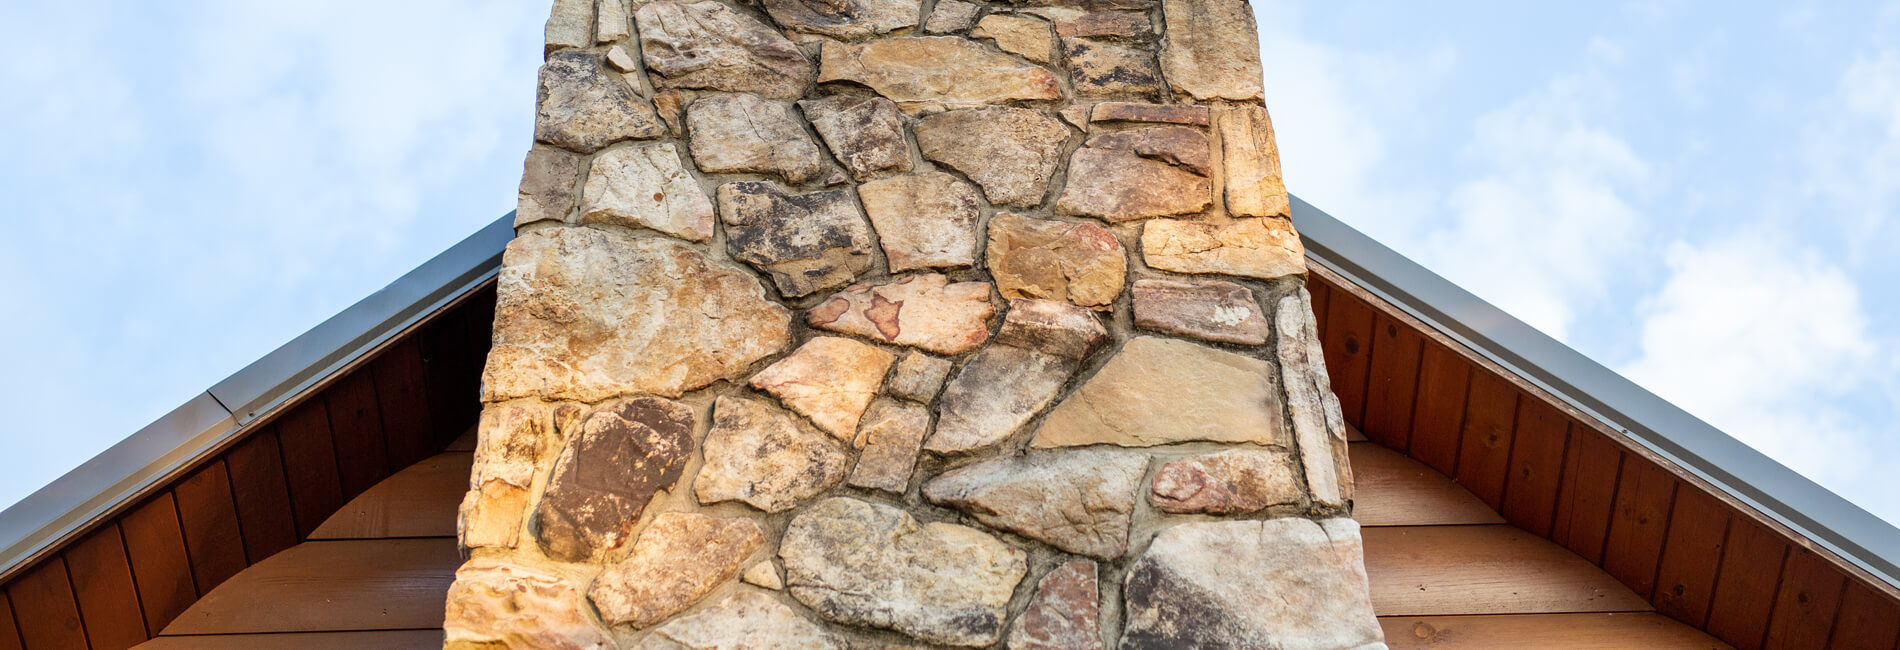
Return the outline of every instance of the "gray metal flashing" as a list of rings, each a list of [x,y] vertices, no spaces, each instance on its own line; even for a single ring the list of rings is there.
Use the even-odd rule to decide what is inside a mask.
[[[1572,349],[1515,318],[1294,196],[1291,215],[1311,259],[1629,437],[1633,440],[1893,586],[1900,589],[1900,530]]]
[[[494,276],[499,271],[501,254],[514,232],[512,211],[379,290],[237,372],[0,513],[0,577],[4,577],[91,522],[218,449],[261,418],[296,398]]]

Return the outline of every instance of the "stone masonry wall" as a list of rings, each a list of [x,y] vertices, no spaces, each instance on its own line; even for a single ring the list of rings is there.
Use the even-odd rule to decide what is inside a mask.
[[[459,648],[1383,648],[1368,599],[1338,403],[1329,390],[1263,92],[1252,10],[1243,0],[757,0],[555,0],[539,87],[537,123],[501,277],[478,449],[459,529],[468,558],[447,598],[447,646]]]

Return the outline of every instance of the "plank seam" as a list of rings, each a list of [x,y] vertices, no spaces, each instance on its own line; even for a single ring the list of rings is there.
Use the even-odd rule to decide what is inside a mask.
[[[245,569],[254,563],[249,557],[250,550],[244,542],[249,538],[245,535],[243,519],[238,510],[239,501],[237,495],[234,478],[230,471],[227,455],[220,455],[217,460],[222,467],[225,475],[229,497],[232,508],[232,518],[237,529],[239,553],[244,559]]]
[[[73,610],[78,621],[81,638],[87,648],[92,648],[93,646],[85,620],[85,614],[79,602],[78,591],[72,579],[72,572],[70,563],[66,562],[66,548],[57,555],[49,558],[49,562],[57,561],[60,565],[68,588],[68,593],[72,596]]]
[[[1724,513],[1727,515],[1720,543],[1721,552],[1717,559],[1717,564],[1714,568],[1714,575],[1711,581],[1708,597],[1700,616],[1700,621],[1695,626],[1706,631],[1713,612],[1713,606],[1719,587],[1729,548],[1729,542],[1736,518],[1733,513]]]
[[[1649,590],[1644,599],[1653,603],[1655,599],[1656,590],[1660,588],[1660,575],[1669,542],[1669,534],[1673,526],[1676,512],[1675,508],[1682,482],[1669,475],[1666,470],[1662,473],[1670,478],[1671,484],[1671,492],[1664,510],[1665,516],[1658,549],[1656,566],[1652,574]]]
[[[1626,451],[1618,450],[1617,467],[1612,483],[1608,503],[1609,512],[1604,527],[1603,533],[1596,554],[1596,565],[1602,568],[1605,563],[1612,530],[1615,524],[1616,505],[1621,494],[1622,479],[1629,455]]]

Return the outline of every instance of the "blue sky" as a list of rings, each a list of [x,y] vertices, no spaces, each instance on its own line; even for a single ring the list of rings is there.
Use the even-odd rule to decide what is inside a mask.
[[[1329,3],[1258,0],[1268,91],[1290,190],[1892,522],[1900,517],[1900,285],[1900,87],[1900,3],[1755,3]],[[0,504],[16,501],[189,397],[396,277],[509,209],[529,138],[544,2],[458,0],[139,2],[0,3],[0,190],[9,237],[1,244],[0,387],[14,402],[0,466]]]

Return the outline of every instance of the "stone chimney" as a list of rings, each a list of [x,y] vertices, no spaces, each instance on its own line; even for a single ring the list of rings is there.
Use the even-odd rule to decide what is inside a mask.
[[[1252,9],[1242,0],[1035,0],[1018,4],[925,0],[556,0],[548,25],[535,131],[499,287],[494,340],[483,378],[480,442],[459,526],[467,558],[447,599],[447,646],[462,648],[884,648],[910,645],[1025,648],[1383,648],[1368,596],[1346,462],[1346,431],[1324,367],[1264,96]]]

